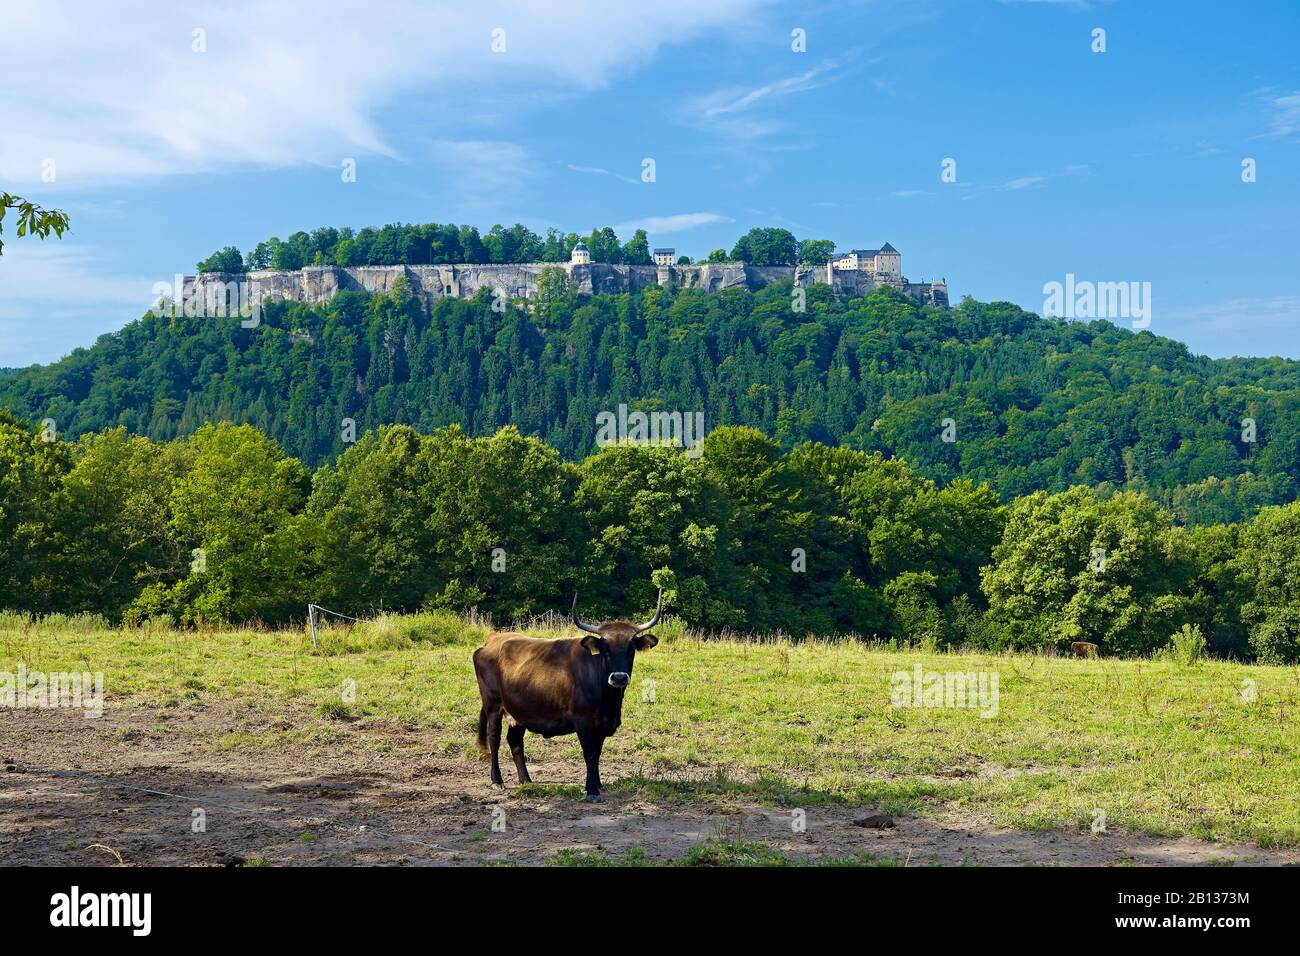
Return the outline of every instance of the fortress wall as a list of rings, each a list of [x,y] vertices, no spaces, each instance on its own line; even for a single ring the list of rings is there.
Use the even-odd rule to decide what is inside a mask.
[[[207,273],[184,279],[186,297],[205,295],[221,285],[247,280],[249,297],[258,306],[265,300],[284,299],[322,306],[343,290],[359,290],[374,294],[390,294],[398,277],[406,276],[413,293],[427,305],[445,297],[473,298],[481,289],[499,290],[510,298],[534,298],[537,294],[539,276],[544,268],[563,268],[580,294],[619,293],[642,289],[659,284],[661,272],[673,287],[719,291],[731,288],[757,289],[772,283],[792,280],[800,287],[826,283],[826,266],[755,266],[732,262],[665,267],[618,265],[595,263],[581,265],[542,263],[367,266],[363,267],[309,266],[297,271],[263,270],[242,274]],[[878,286],[868,273],[837,271],[832,274],[835,291],[852,296],[866,295]],[[900,283],[896,287],[921,301],[933,300],[929,285]],[[947,305],[946,290],[940,304]]]

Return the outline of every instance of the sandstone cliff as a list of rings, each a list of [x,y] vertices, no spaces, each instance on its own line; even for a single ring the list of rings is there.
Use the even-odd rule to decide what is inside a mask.
[[[738,262],[659,267],[602,264],[561,264],[539,263],[501,264],[407,265],[364,267],[310,266],[297,271],[260,270],[244,274],[207,273],[184,278],[185,299],[200,295],[206,301],[223,286],[247,280],[247,296],[255,306],[264,300],[283,299],[321,305],[347,289],[390,295],[398,278],[405,275],[413,293],[427,305],[443,297],[473,298],[481,289],[498,290],[510,298],[531,298],[537,295],[539,276],[545,267],[564,269],[575,290],[583,294],[627,292],[658,285],[718,291],[731,288],[757,289],[774,282],[793,281],[799,287],[827,283],[826,267],[753,266]],[[837,294],[865,295],[878,286],[868,273],[836,271],[830,278]],[[948,305],[947,290],[942,284],[909,284],[904,281],[895,286],[925,304]]]

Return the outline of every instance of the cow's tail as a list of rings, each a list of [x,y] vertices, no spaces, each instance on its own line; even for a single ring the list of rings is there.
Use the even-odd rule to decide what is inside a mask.
[[[481,707],[478,724],[477,737],[477,744],[480,750],[485,753],[488,751],[487,740],[487,729],[488,715],[485,707]]]

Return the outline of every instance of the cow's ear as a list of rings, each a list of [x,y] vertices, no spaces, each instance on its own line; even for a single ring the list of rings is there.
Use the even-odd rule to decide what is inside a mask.
[[[591,634],[587,634],[581,640],[581,644],[593,655],[597,655],[601,653],[601,640],[599,636]]]
[[[658,644],[658,639],[652,633],[644,633],[636,636],[634,640],[634,645],[637,650],[647,650],[654,647]]]

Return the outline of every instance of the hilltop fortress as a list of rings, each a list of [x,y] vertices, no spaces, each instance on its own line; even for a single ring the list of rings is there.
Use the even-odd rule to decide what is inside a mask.
[[[464,264],[368,266],[308,266],[296,271],[260,270],[242,274],[210,273],[184,277],[183,300],[210,303],[227,301],[233,283],[248,282],[241,297],[256,307],[266,300],[280,299],[322,305],[342,291],[361,290],[374,294],[390,294],[399,276],[405,276],[412,292],[427,306],[445,297],[471,298],[485,288],[512,298],[536,298],[539,277],[545,268],[565,271],[572,289],[580,294],[621,293],[656,286],[717,291],[732,288],[756,289],[775,282],[792,280],[795,286],[828,285],[839,295],[860,296],[882,287],[892,288],[928,305],[949,306],[946,281],[910,283],[902,274],[900,254],[887,244],[879,250],[856,250],[836,255],[825,265],[755,266],[740,262],[674,264],[672,249],[655,249],[655,265],[621,265],[591,262],[586,246],[579,242],[568,263]]]

